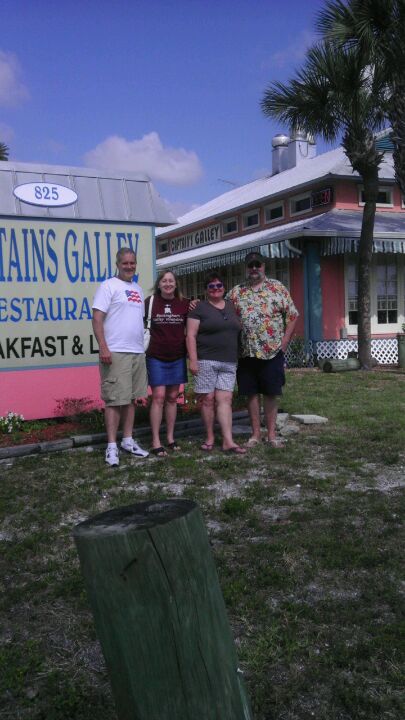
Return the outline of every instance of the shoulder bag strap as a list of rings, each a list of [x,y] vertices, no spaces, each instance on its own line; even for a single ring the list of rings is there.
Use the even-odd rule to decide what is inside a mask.
[[[148,313],[146,325],[146,329],[148,329],[150,330],[151,321],[152,309],[154,297],[154,295],[151,295],[149,302]]]

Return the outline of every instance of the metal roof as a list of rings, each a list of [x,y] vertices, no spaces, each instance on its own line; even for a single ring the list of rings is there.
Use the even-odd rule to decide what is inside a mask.
[[[101,169],[96,169],[2,161],[0,165],[0,215],[13,216],[46,217],[52,218],[105,221],[136,222],[154,225],[168,225],[175,220],[165,203],[154,188],[149,178],[143,174],[112,172]],[[31,182],[47,182],[65,186],[75,191],[79,197],[71,206],[49,208],[28,204],[16,198],[13,194],[14,187]]]
[[[158,236],[181,231],[186,227],[227,214],[233,214],[243,207],[259,203],[266,199],[270,201],[283,194],[290,193],[308,184],[334,177],[344,177],[359,180],[359,174],[352,169],[342,147],[333,150],[306,160],[295,167],[281,172],[275,175],[265,177],[227,192],[200,206],[179,218],[178,222],[170,227],[157,232]],[[392,154],[384,155],[383,160],[379,169],[379,178],[385,181],[395,181]]]
[[[303,219],[273,228],[252,233],[162,258],[156,261],[158,270],[171,269],[182,274],[205,270],[214,267],[221,267],[243,261],[246,254],[253,249],[259,250],[264,256],[272,258],[281,257],[290,257],[301,253],[301,243],[297,242],[297,248],[291,247],[288,242],[307,237],[319,237],[321,244],[321,255],[340,254],[346,252],[356,252],[361,230],[363,212],[334,209],[311,218]],[[385,212],[376,213],[374,231],[374,252],[396,252],[405,253],[405,213]]]

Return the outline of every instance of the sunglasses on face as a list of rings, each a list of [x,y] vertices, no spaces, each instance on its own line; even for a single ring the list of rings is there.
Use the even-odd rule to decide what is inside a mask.
[[[219,282],[217,283],[210,283],[207,285],[208,289],[212,290],[217,289],[221,289],[225,286],[222,285],[224,284]]]
[[[254,269],[253,268],[257,269],[261,267],[262,265],[263,264],[257,261],[252,261],[254,262],[249,262],[247,266],[249,270],[250,269]]]

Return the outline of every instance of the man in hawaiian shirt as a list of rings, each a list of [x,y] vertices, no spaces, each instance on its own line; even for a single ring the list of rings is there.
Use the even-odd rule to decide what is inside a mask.
[[[294,330],[298,314],[288,290],[277,280],[265,278],[265,259],[259,252],[250,252],[245,259],[247,278],[246,282],[233,288],[228,297],[234,304],[242,325],[241,342],[242,350],[238,365],[237,376],[239,394],[248,396],[248,408],[252,429],[252,435],[247,443],[247,447],[252,447],[261,441],[260,410],[260,394],[264,399],[264,412],[267,429],[267,441],[274,447],[281,447],[281,441],[276,435],[276,424],[278,405],[278,398],[282,393],[282,387],[285,383],[284,366],[284,355]]]

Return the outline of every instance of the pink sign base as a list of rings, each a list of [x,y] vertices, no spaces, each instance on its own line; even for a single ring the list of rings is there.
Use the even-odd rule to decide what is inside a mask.
[[[100,396],[100,385],[98,365],[85,367],[65,368],[4,372],[0,373],[0,415],[5,415],[9,410],[23,415],[25,420],[51,418],[61,414],[57,409],[57,404],[65,399],[72,398],[78,399],[85,398],[91,401],[87,408],[103,406]]]

